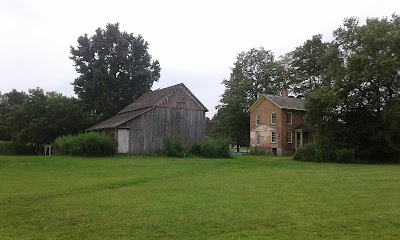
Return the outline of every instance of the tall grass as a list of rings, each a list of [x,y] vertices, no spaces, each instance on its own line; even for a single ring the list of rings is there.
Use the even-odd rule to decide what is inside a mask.
[[[202,141],[191,144],[183,144],[180,138],[166,138],[164,142],[165,146],[165,152],[167,156],[173,157],[177,157],[196,156],[208,158],[230,158],[230,151],[229,147],[230,143],[230,138],[212,138]]]
[[[192,153],[195,155],[208,158],[229,158],[231,153],[229,147],[231,142],[229,138],[210,138],[205,141],[197,143],[192,146]]]
[[[165,151],[166,155],[170,157],[184,157],[186,154],[187,150],[182,143],[181,139],[180,138],[176,138],[168,137],[164,139]]]
[[[117,150],[117,144],[114,140],[107,136],[98,133],[92,132],[81,134],[75,136],[70,135],[57,138],[54,143],[55,149],[56,154],[63,155],[89,156],[93,157],[106,156],[112,156],[116,154]]]

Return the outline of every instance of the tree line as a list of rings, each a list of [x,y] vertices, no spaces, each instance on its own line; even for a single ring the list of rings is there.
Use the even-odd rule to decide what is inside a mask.
[[[390,17],[378,18],[368,18],[363,25],[357,17],[346,18],[340,27],[333,31],[333,41],[324,42],[321,35],[315,35],[294,50],[278,58],[271,51],[261,48],[239,53],[233,67],[229,78],[223,80],[225,89],[217,109],[217,113],[208,123],[207,134],[212,136],[228,134],[239,144],[246,145],[249,141],[249,117],[247,111],[251,105],[255,102],[260,94],[278,94],[286,88],[294,96],[306,99],[306,121],[317,128],[317,146],[322,149],[346,148],[355,150],[358,158],[363,159],[392,158],[400,153],[400,20],[399,15],[394,14]]]
[[[238,145],[246,145],[249,141],[249,117],[246,111],[257,99],[260,94],[278,94],[286,88],[294,96],[306,99],[306,121],[318,129],[317,145],[322,149],[343,148],[355,149],[359,158],[372,158],[378,156],[392,156],[400,153],[400,79],[400,17],[394,13],[391,17],[380,18],[369,18],[364,25],[355,17],[345,19],[342,25],[333,32],[333,41],[324,42],[321,35],[315,35],[294,50],[277,58],[272,51],[261,48],[239,53],[228,79],[223,80],[225,90],[217,108],[218,112],[212,119],[208,119],[206,131],[208,136],[229,135]],[[158,81],[161,69],[158,60],[153,60],[148,51],[148,43],[139,35],[134,37],[133,33],[120,32],[118,23],[107,25],[105,29],[98,28],[92,36],[85,35],[78,37],[78,45],[70,48],[71,58],[79,75],[72,84],[77,97],[67,97],[55,92],[46,93],[40,88],[30,90],[26,93],[15,90],[0,95],[0,140],[12,141],[21,149],[34,149],[41,144],[52,142],[57,136],[78,133],[90,126],[113,115],[143,94],[150,91],[154,81]]]

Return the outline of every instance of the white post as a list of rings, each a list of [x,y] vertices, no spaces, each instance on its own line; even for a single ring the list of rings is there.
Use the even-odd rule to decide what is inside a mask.
[[[45,156],[51,156],[52,146],[53,145],[47,144],[42,145],[44,146],[44,150]],[[48,151],[48,155],[47,153]]]
[[[300,134],[300,147],[303,146],[303,131],[301,131]]]

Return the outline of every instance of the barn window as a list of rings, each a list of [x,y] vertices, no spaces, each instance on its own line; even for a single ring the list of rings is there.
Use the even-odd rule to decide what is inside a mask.
[[[257,114],[256,116],[256,120],[254,121],[256,121],[256,125],[260,125],[260,114]]]
[[[277,119],[276,115],[277,114],[273,112],[272,114],[271,112],[271,124],[276,124],[276,119],[277,121],[276,117]]]
[[[287,123],[288,125],[292,125],[292,114],[293,113],[289,112],[287,114]]]
[[[275,131],[274,131],[272,132],[271,133],[271,143],[276,143],[277,137],[277,135]]]
[[[180,103],[184,103],[185,101],[185,95],[183,94],[177,94],[177,102]]]

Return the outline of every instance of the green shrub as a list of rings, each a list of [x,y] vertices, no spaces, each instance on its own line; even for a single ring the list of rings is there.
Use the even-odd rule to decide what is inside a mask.
[[[336,162],[336,158],[335,151],[333,148],[324,148],[316,147],[315,150],[314,157],[309,161],[320,162]]]
[[[180,138],[171,138],[167,137],[164,141],[165,147],[165,152],[167,156],[172,157],[185,157],[185,149]]]
[[[295,151],[293,158],[294,160],[299,161],[315,161],[315,157],[316,147],[314,144],[307,144],[309,145],[305,145]]]
[[[192,144],[190,148],[186,147],[179,138],[165,138],[164,142],[165,144],[165,155],[172,157],[185,157],[193,155],[201,157],[214,158],[230,158],[230,151],[229,147],[230,143],[230,139],[226,138],[222,138],[210,139]]]
[[[78,147],[78,140],[77,136],[67,135],[68,136],[63,136],[58,138],[54,141],[54,145],[55,153],[61,155],[72,155],[73,151],[73,149],[77,149]]]
[[[214,138],[216,139],[211,138],[193,145],[191,150],[192,154],[203,157],[212,158],[229,158],[230,156],[230,151],[229,147],[230,143],[230,139],[221,137],[219,138]]]
[[[190,151],[191,153],[192,154],[196,156],[201,156],[202,153],[201,144],[202,143],[199,142],[192,144]]]
[[[332,148],[321,148],[316,145],[312,144],[308,144],[303,146],[297,150],[294,155],[293,159],[299,161],[322,162],[327,162],[350,163],[356,163],[357,161],[355,151],[354,149],[350,149],[342,148],[338,149]]]
[[[39,152],[40,154],[40,146],[33,144],[29,143],[27,144],[22,142],[16,141],[11,141],[12,145],[12,151],[17,155],[37,155]]]
[[[353,149],[348,149],[342,148],[344,149],[337,149],[335,152],[336,158],[336,162],[343,163],[355,163],[357,162],[356,157],[355,150]]]
[[[7,141],[0,141],[0,155],[11,155],[15,154],[15,153],[12,143]]]
[[[117,154],[117,144],[114,140],[107,136],[98,133],[92,132],[81,134],[75,136],[65,136],[57,138],[54,143],[55,149],[56,154],[65,155],[90,156],[96,157],[105,156],[111,156]]]

